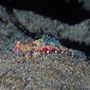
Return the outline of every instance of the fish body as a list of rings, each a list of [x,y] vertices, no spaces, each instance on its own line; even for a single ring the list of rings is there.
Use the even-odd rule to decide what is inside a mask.
[[[18,54],[22,54],[21,53],[25,54],[26,58],[29,59],[32,57],[36,57],[36,56],[44,54],[44,55],[49,54],[63,54],[67,55],[72,56],[73,54],[72,50],[69,49],[65,47],[61,46],[62,45],[58,43],[60,42],[58,42],[54,39],[47,38],[45,39],[42,38],[35,41],[26,43],[23,43],[19,41],[17,41],[13,49],[14,52]],[[52,44],[53,42],[53,46]]]

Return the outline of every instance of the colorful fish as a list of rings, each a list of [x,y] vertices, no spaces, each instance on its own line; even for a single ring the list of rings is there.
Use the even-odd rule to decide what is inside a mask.
[[[40,39],[39,39],[35,41],[27,43],[22,43],[19,41],[17,41],[15,47],[14,45],[13,51],[18,54],[25,54],[27,59],[30,59],[32,57],[36,57],[36,56],[44,54],[44,55],[49,54],[60,54],[58,53],[67,55],[72,56],[73,55],[73,51],[72,50],[65,47],[61,46],[61,44],[53,38],[42,38]]]

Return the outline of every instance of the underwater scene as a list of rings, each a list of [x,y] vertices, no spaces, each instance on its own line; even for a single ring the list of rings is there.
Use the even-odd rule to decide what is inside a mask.
[[[0,5],[0,90],[90,90],[90,19],[87,19],[81,22],[74,25],[70,25],[67,23],[63,23],[62,21],[41,15],[38,13],[33,12],[35,11],[20,10],[13,8],[11,12],[6,6]],[[70,0],[67,0],[68,4]],[[5,0],[8,1],[10,0]]]

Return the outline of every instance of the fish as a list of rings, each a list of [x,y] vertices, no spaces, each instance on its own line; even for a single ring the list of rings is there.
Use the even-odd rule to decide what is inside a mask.
[[[32,42],[22,43],[24,42],[16,41],[15,47],[14,45],[13,52],[15,52],[17,54],[24,54],[25,55],[27,60],[28,60],[33,57],[36,57],[40,55],[55,54],[62,54],[70,56],[73,56],[73,52],[72,49],[67,48],[61,45],[62,44],[58,42],[53,38],[41,38]]]

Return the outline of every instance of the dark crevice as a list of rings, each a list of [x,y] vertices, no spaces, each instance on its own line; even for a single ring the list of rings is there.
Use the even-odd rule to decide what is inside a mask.
[[[62,45],[69,48],[76,50],[82,51],[86,54],[87,58],[87,60],[90,60],[90,45],[86,45],[84,42],[80,44],[79,42],[69,41],[71,40],[66,39],[63,39],[59,40]]]
[[[9,8],[15,8],[21,10],[21,9],[24,10],[33,11],[39,14],[47,17],[51,17],[52,19],[56,19],[62,21],[63,23],[67,23],[71,25],[73,25],[81,22],[85,20],[90,18],[90,12],[83,9],[82,7],[83,3],[78,3],[77,0],[70,0],[70,2],[68,3],[65,2],[65,0],[56,0],[52,1],[52,2],[48,0],[47,2],[47,0],[43,1],[38,1],[34,0],[28,1],[30,0],[25,1],[27,0],[1,0],[3,5]]]

